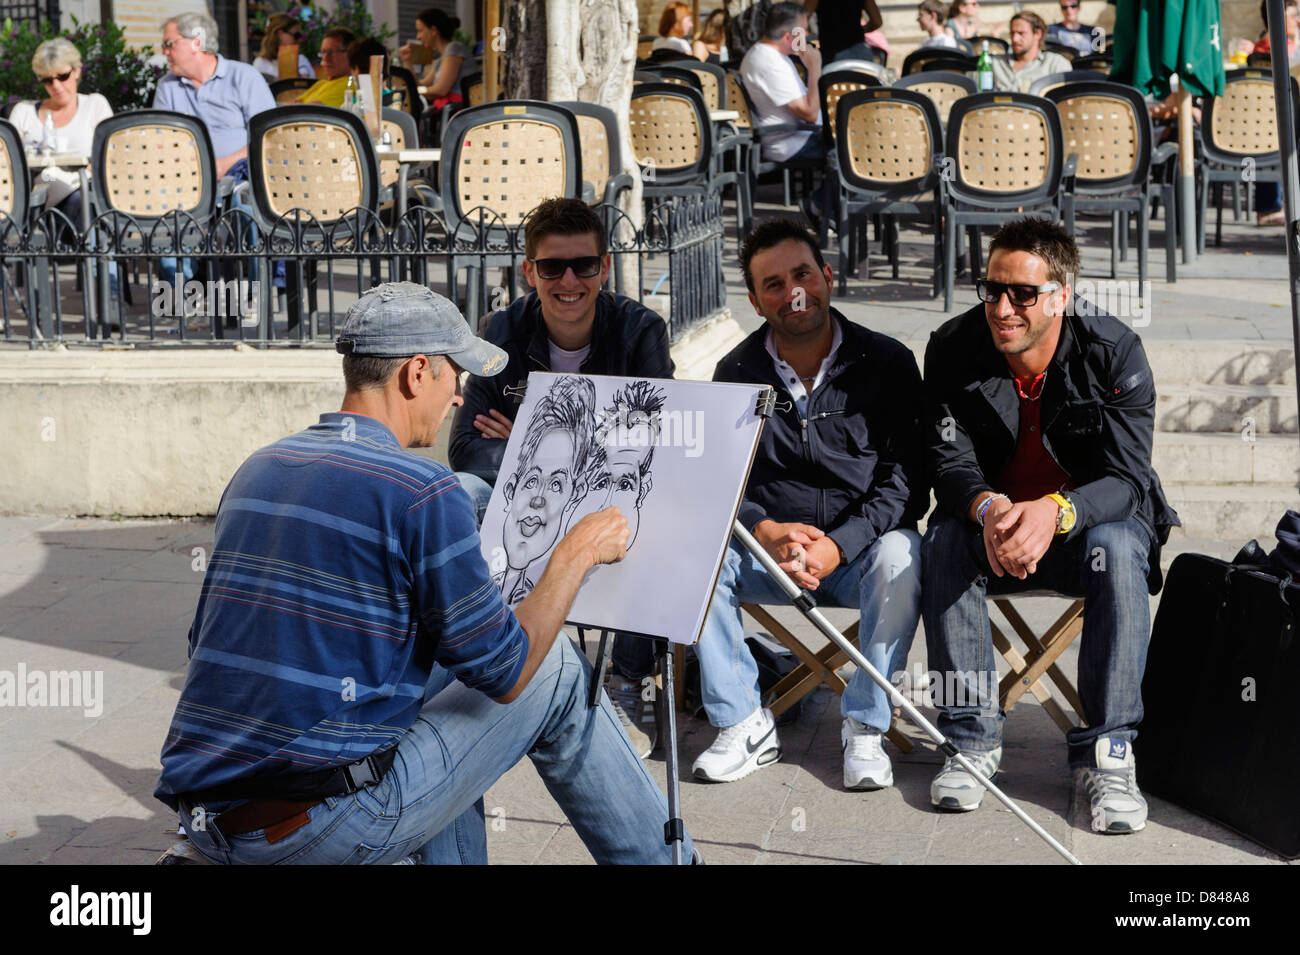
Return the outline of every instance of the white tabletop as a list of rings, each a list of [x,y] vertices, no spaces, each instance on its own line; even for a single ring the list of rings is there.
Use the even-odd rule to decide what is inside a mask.
[[[440,162],[441,156],[441,149],[436,148],[418,149],[406,149],[396,150],[389,148],[376,147],[376,155],[381,160],[391,160],[396,159],[399,163],[408,164],[431,162]]]
[[[27,158],[27,163],[30,169],[43,169],[51,167],[67,168],[72,169],[84,167],[89,165],[88,157],[80,154],[68,152],[49,155],[34,156],[29,154]]]

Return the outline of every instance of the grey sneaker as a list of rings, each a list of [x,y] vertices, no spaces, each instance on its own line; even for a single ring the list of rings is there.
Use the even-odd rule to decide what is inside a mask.
[[[640,682],[628,680],[611,671],[605,687],[614,710],[623,726],[624,730],[641,759],[648,757],[657,743],[658,729],[655,705],[659,695],[657,686],[643,686]],[[653,697],[650,701],[643,699],[647,692]]]
[[[931,787],[931,803],[937,808],[954,811],[971,811],[979,808],[986,788],[977,778],[965,770],[954,757],[948,757],[940,773],[933,779]],[[1002,751],[1000,746],[987,752],[961,752],[963,756],[986,778],[991,780],[999,768]]]
[[[1130,742],[1121,738],[1099,738],[1094,745],[1095,767],[1084,770],[1084,783],[1090,802],[1092,830],[1101,833],[1128,833],[1140,831],[1145,827],[1148,809],[1136,781],[1135,762]]]

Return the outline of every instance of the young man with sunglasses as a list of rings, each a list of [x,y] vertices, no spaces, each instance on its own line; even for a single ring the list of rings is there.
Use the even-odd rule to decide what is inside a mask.
[[[1115,833],[1142,830],[1148,810],[1136,783],[1132,746],[1143,711],[1140,691],[1150,627],[1148,595],[1160,589],[1159,549],[1178,517],[1167,504],[1151,462],[1156,387],[1140,339],[1128,326],[1072,295],[1080,258],[1073,240],[1060,225],[1032,217],[1006,223],[992,238],[986,278],[976,284],[981,303],[933,332],[925,357],[927,436],[937,502],[922,546],[923,612],[931,670],[944,675],[936,694],[939,729],[988,777],[1000,767],[1002,723],[985,596],[1046,589],[1085,600],[1078,683],[1085,724],[1067,734],[1069,765],[1084,777],[1095,831]],[[967,811],[979,808],[984,788],[951,757],[931,785],[931,802],[942,810]]]
[[[449,445],[449,460],[476,506],[480,521],[489,501],[530,372],[541,371],[665,379],[673,377],[667,326],[662,317],[633,299],[602,290],[611,265],[604,226],[599,216],[579,199],[557,198],[544,201],[533,213],[525,228],[524,277],[533,291],[490,316],[485,339],[505,350],[509,362],[503,372],[491,377],[471,377],[465,389],[464,404],[457,412]],[[645,700],[641,685],[655,669],[652,641],[616,635],[612,649],[613,671],[609,689],[630,736],[643,756],[653,750],[656,718],[652,700]]]
[[[1047,40],[1071,47],[1077,51],[1079,55],[1086,55],[1100,51],[1104,42],[1105,31],[1098,27],[1085,25],[1080,22],[1080,14],[1081,0],[1060,0],[1062,22],[1048,25],[1046,35]]]

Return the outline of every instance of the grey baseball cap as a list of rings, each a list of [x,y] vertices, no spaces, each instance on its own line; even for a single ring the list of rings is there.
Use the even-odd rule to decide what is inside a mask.
[[[339,353],[385,357],[404,357],[418,354],[445,355],[463,369],[479,376],[493,376],[506,368],[508,357],[504,350],[474,336],[462,315],[451,301],[423,286],[407,281],[379,285],[365,293],[349,310],[335,345]]]

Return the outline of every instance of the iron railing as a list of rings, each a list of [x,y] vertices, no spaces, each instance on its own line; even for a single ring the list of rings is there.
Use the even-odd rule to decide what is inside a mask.
[[[443,214],[418,205],[395,221],[361,208],[327,225],[297,210],[259,228],[245,210],[235,208],[205,222],[180,212],[145,221],[110,211],[83,228],[53,209],[20,224],[0,215],[0,313],[4,342],[39,347],[47,344],[141,346],[162,343],[183,344],[331,345],[350,305],[367,289],[383,281],[408,280],[424,284],[456,301],[472,325],[484,328],[487,315],[509,303],[521,291],[518,267],[525,257],[523,223],[507,227],[492,210],[476,209],[450,227]],[[725,307],[726,291],[721,266],[724,243],[721,199],[716,197],[677,197],[652,209],[641,227],[614,206],[595,207],[606,223],[613,263],[607,288],[638,299],[665,316],[674,339]],[[164,266],[179,259],[185,264],[168,281]]]

